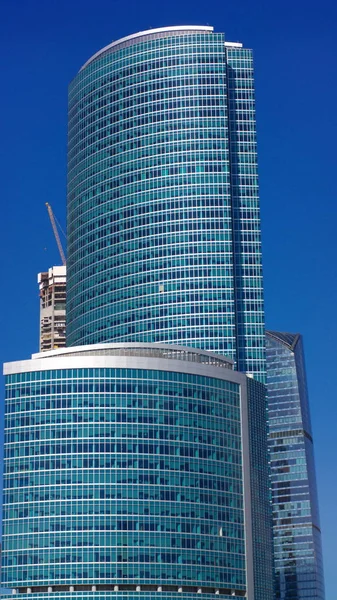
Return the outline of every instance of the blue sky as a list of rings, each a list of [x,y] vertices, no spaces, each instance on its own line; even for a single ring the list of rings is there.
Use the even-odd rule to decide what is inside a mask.
[[[169,2],[125,0],[81,0],[3,0],[0,25],[2,86],[0,101],[1,127],[1,266],[3,290],[1,300],[1,361],[26,358],[38,348],[38,295],[36,273],[60,262],[44,202],[49,201],[61,223],[65,223],[67,105],[67,85],[83,63],[95,52],[113,40],[137,31],[159,26],[185,24],[208,24],[225,33],[228,40],[239,41],[254,49],[255,59],[259,156],[267,328],[303,333],[304,337],[315,444],[324,552],[327,600],[335,600],[335,564],[337,474],[335,357],[337,291],[336,192],[337,87],[336,48],[337,4],[331,0],[322,0],[318,3],[311,0],[239,0],[228,2],[221,0],[173,0]]]

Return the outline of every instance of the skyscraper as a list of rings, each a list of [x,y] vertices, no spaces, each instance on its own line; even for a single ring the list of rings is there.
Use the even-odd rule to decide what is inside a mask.
[[[267,335],[267,379],[269,410],[269,440],[271,467],[271,485],[272,489],[276,591],[276,600],[324,600],[324,585],[321,543],[312,437],[303,350],[302,337],[298,334],[284,333],[269,331]]]
[[[252,52],[238,43],[226,42],[223,33],[214,33],[212,27],[183,26],[150,30],[123,38],[98,51],[83,67],[70,85],[69,110],[67,343],[71,345],[115,341],[132,341],[178,343],[223,353],[234,359],[238,370],[250,373],[262,381],[265,377],[264,328],[254,90]]]
[[[7,365],[3,584],[34,600],[48,593],[58,600],[98,600],[151,598],[192,600],[198,593],[208,600],[216,594],[228,599],[272,600],[272,549],[267,456],[264,332],[252,55],[242,44],[226,42],[223,34],[215,34],[210,27],[183,26],[142,32],[112,43],[89,60],[71,84],[69,108],[67,348],[34,356],[32,360]]]
[[[261,434],[265,431],[263,385],[233,370],[231,360],[200,350],[160,344],[119,343],[77,347],[41,353],[29,360],[5,365],[6,383],[6,401],[2,585],[13,589],[22,600],[63,599],[92,600],[158,598],[162,600],[193,599],[198,593],[208,600],[219,594],[223,599],[272,600],[271,539],[268,518],[264,513],[268,487],[267,473],[259,481],[259,473],[263,473],[266,451]],[[259,450],[262,454],[261,464],[256,463]]]

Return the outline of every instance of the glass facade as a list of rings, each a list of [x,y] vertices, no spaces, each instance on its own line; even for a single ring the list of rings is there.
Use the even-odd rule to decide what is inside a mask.
[[[264,323],[252,53],[208,27],[177,27],[145,32],[114,42],[89,60],[74,79],[69,90],[67,318],[67,348],[35,355],[32,360],[6,364],[5,444],[2,585],[24,598],[87,599],[170,599],[220,596],[226,600],[245,597],[249,600],[272,600],[272,549],[266,420]]]
[[[325,600],[322,555],[313,448],[302,340],[299,334],[267,332],[267,380],[269,411],[269,442],[271,466],[271,482],[272,490],[276,591],[276,600]]]
[[[67,315],[67,344],[73,345],[115,341],[161,342],[188,345],[226,354],[234,359],[238,369],[252,374],[261,381],[265,380],[264,319],[263,306],[253,67],[251,50],[226,42],[223,34],[214,33],[210,27],[155,30],[115,43],[88,61],[70,85],[69,100]]]
[[[251,538],[251,516],[246,377],[229,369],[187,361],[147,356],[64,356],[61,351],[37,355],[33,360],[7,364],[6,380],[2,586],[16,589],[20,595],[52,592],[65,598],[71,591],[79,597],[99,596],[113,598],[125,595],[131,598],[146,597],[176,598],[178,592],[211,594],[218,593],[224,598],[245,597],[252,567]]]
[[[265,386],[251,378],[247,378],[248,402],[249,442],[251,491],[252,521],[252,539],[254,563],[254,600],[265,600],[274,598],[273,559],[272,520],[270,505],[270,493],[267,436],[266,399]]]

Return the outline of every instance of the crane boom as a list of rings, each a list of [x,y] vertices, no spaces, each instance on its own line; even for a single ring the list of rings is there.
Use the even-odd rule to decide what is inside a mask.
[[[67,265],[66,264],[66,259],[61,242],[57,228],[54,215],[51,207],[49,203],[47,202],[46,201],[46,205],[51,223],[56,241],[61,258],[63,266]]]

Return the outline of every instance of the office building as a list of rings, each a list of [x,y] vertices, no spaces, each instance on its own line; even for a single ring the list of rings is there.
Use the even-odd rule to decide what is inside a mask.
[[[93,598],[160,598],[164,600],[183,598],[190,600],[200,594],[207,600],[219,594],[224,600],[236,598],[272,599],[270,566],[269,527],[256,493],[261,465],[252,464],[252,458],[265,449],[261,441],[259,417],[264,414],[264,386],[233,369],[232,361],[218,355],[190,348],[152,344],[126,343],[76,347],[37,354],[31,360],[5,364],[6,399],[2,585],[13,590],[23,599]],[[254,527],[259,526],[259,539],[254,539]],[[259,495],[268,491],[260,486]]]
[[[268,331],[266,336],[267,344],[267,380],[269,411],[269,441],[271,468],[271,480],[273,507],[274,550],[275,558],[276,600],[325,600],[321,543],[312,436],[304,360],[302,337],[298,334],[284,333]]]
[[[66,343],[66,266],[54,266],[46,272],[39,273],[38,278],[40,302],[40,325],[39,348],[41,352],[55,349],[65,347]]]
[[[232,357],[238,370],[252,374],[261,381],[265,380],[264,318],[262,281],[254,87],[252,52],[241,44],[226,41],[224,34],[214,32],[212,27],[182,26],[150,30],[126,37],[107,46],[90,58],[72,82],[69,90],[67,345],[73,345],[115,341],[163,342],[199,347]]]
[[[67,304],[67,348],[35,355],[32,360],[7,364],[3,585],[32,600],[47,596],[51,600],[149,599],[206,598],[273,600],[271,517],[268,474],[265,384],[265,346],[252,54],[239,43],[228,42],[210,27],[185,26],[158,29],[133,35],[112,43],[90,59],[71,83],[69,97]]]

